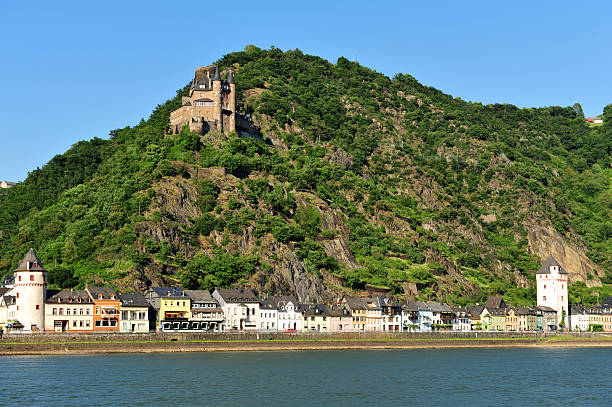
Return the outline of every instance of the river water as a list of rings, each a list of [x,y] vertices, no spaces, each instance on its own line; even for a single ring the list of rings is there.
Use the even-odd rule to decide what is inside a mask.
[[[518,349],[500,348],[493,349],[394,350],[384,351],[315,351],[97,355],[85,356],[36,356],[0,357],[0,405],[49,406],[234,406],[238,405],[261,406],[273,405],[292,406],[310,405],[353,406],[369,405],[426,406],[612,406],[612,348],[586,348]]]

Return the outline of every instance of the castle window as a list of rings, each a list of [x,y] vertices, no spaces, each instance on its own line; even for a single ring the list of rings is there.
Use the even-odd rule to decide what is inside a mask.
[[[17,291],[16,296],[16,298],[19,298],[19,294]]]
[[[543,301],[546,301],[546,296],[543,296]]]
[[[21,280],[21,274],[18,279],[20,282]]]
[[[39,310],[40,309],[40,305],[38,303],[36,306],[36,310]]]
[[[30,275],[30,281],[34,281],[34,275]]]

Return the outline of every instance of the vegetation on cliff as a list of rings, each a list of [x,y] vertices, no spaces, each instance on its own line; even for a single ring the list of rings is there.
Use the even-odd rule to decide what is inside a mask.
[[[612,104],[604,110],[604,126],[588,127],[578,106],[522,109],[507,104],[485,105],[466,102],[421,84],[405,73],[390,78],[342,57],[335,64],[301,52],[251,47],[218,60],[221,70],[234,69],[239,103],[263,129],[266,141],[214,134],[199,136],[186,130],[166,138],[169,112],[178,107],[187,87],[178,91],[177,96],[156,108],[149,119],[135,126],[111,131],[110,139],[81,142],[29,175],[25,182],[0,194],[0,271],[9,272],[30,245],[36,248],[51,270],[49,282],[61,286],[100,282],[140,291],[148,285],[181,283],[190,288],[250,284],[259,291],[294,293],[297,283],[279,272],[284,268],[305,270],[308,279],[321,281],[332,294],[354,290],[390,290],[396,294],[461,303],[481,300],[491,293],[502,293],[511,304],[527,304],[535,301],[534,273],[541,261],[528,247],[529,224],[545,225],[562,235],[565,243],[584,251],[594,266],[573,289],[573,298],[591,302],[610,291],[612,276]]]

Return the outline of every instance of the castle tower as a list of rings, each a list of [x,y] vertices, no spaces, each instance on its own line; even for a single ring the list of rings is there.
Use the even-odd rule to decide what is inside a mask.
[[[230,89],[229,102],[229,106],[231,111],[230,118],[230,128],[227,130],[230,132],[236,130],[236,84],[234,78],[233,72],[231,68],[228,74],[227,81],[229,83]]]
[[[222,98],[221,79],[218,68],[216,65],[214,74],[212,78],[213,90],[214,105],[213,110],[213,121],[217,121],[218,125],[218,132],[223,133],[222,107]]]
[[[565,328],[569,328],[568,288],[568,274],[552,255],[549,255],[536,275],[537,289],[537,305],[550,307],[557,311],[557,325],[561,324],[563,311],[565,311]]]
[[[47,272],[44,268],[43,264],[38,258],[32,249],[30,249],[18,266],[14,273],[15,279],[15,283],[12,292],[15,296],[16,306],[16,312],[15,317],[24,326],[23,331],[44,331],[44,303],[46,296],[46,284]]]

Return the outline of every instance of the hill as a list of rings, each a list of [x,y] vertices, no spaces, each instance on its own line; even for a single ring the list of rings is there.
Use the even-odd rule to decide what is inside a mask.
[[[266,141],[211,133],[201,136],[185,131],[167,137],[169,112],[180,106],[187,86],[136,126],[113,130],[109,140],[95,139],[78,143],[40,169],[33,171],[23,183],[0,193],[0,271],[8,274],[31,245],[50,268],[49,283],[64,287],[103,282],[125,290],[141,291],[151,285],[179,283],[190,289],[247,284],[260,293],[296,293],[301,300],[331,300],[339,294],[352,291],[392,292],[400,296],[443,300],[459,304],[481,300],[491,293],[502,293],[511,305],[535,302],[534,272],[551,252],[570,273],[572,299],[592,302],[612,289],[612,104],[604,110],[604,126],[588,127],[578,107],[518,108],[512,105],[469,103],[423,85],[406,73],[391,78],[341,57],[335,64],[299,51],[263,50],[249,45],[244,51],[228,54],[216,62],[225,76],[231,67],[235,73],[239,105],[262,129]]]

